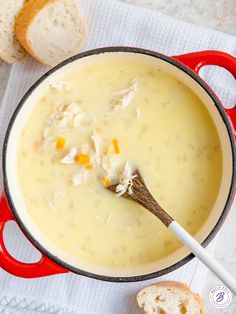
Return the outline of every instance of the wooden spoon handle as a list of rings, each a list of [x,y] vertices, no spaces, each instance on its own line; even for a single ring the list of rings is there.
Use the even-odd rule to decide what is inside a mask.
[[[123,197],[130,199],[138,203],[147,209],[156,216],[162,221],[164,225],[168,227],[174,220],[157,202],[153,197],[144,182],[143,179],[138,170],[133,174],[136,176],[133,180],[133,184],[132,187],[133,193],[131,194],[127,193],[123,194]],[[107,188],[114,192],[115,190],[115,186],[111,186]]]
[[[236,295],[236,281],[226,269],[220,265],[220,263],[205,250],[190,234],[175,221],[173,221],[168,227],[171,232],[187,247],[192,251],[194,255],[200,259],[222,282],[231,290],[234,295]]]
[[[157,202],[153,199],[152,205],[150,207],[150,203],[143,205],[161,220],[168,228],[186,247],[190,249],[194,255],[200,259],[217,277],[236,295],[236,281],[226,269],[220,265],[220,263],[205,250],[189,233],[168,214],[164,210]]]
[[[174,220],[152,197],[152,195],[149,199],[148,203],[147,203],[144,205],[143,206],[160,219],[165,226],[168,227]]]
[[[155,200],[150,193],[149,198],[149,202],[142,204],[146,208],[160,219],[177,238],[197,257],[220,279],[236,296],[236,281],[226,269],[220,265],[220,263],[205,250],[190,234],[167,213],[164,210]]]
[[[126,198],[130,199],[142,205],[161,220],[176,237],[187,247],[192,251],[194,255],[200,259],[216,276],[223,281],[230,290],[236,295],[236,280],[201,246],[198,242],[169,215],[156,201],[153,197],[145,184],[143,179],[138,170],[134,174],[135,176],[132,183],[132,189],[133,193],[125,192],[122,196]],[[116,193],[116,186],[114,185],[107,188],[110,190]]]

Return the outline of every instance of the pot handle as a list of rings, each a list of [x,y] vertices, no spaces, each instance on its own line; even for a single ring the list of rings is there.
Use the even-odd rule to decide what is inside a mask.
[[[24,263],[17,260],[10,255],[5,246],[3,237],[3,233],[5,225],[8,221],[15,220],[12,214],[6,199],[5,193],[3,193],[0,199],[0,266],[6,271],[16,276],[27,278],[34,278],[52,275],[56,274],[69,272],[67,270],[58,265],[52,261],[47,257],[43,255],[39,261],[34,263]]]
[[[182,63],[198,74],[200,69],[204,66],[209,65],[216,65],[224,68],[228,70],[233,76],[236,80],[236,58],[226,53],[218,51],[210,50],[208,51],[203,51],[185,54],[177,56],[173,56],[173,58]],[[223,108],[231,121],[233,127],[235,138],[236,136],[236,103],[233,108],[229,109]]]

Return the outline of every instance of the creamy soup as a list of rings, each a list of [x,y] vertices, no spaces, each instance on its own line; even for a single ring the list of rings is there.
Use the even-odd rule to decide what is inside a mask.
[[[49,84],[39,98],[35,100],[35,106],[29,117],[21,134],[18,151],[18,172],[20,185],[28,213],[36,227],[60,250],[76,259],[99,265],[115,267],[124,267],[147,264],[165,257],[181,248],[181,244],[156,217],[140,206],[123,198],[121,194],[127,191],[132,194],[132,174],[135,169],[139,169],[154,197],[177,221],[194,236],[206,220],[215,202],[220,185],[222,170],[222,154],[217,131],[208,112],[200,100],[188,87],[154,65],[141,60],[126,58],[125,54],[120,54],[115,58],[108,58],[72,70]],[[107,185],[120,182],[116,195],[106,189]]]

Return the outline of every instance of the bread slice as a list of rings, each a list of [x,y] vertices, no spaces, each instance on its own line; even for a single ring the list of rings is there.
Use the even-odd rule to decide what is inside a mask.
[[[137,296],[138,305],[143,309],[146,314],[205,314],[204,304],[199,295],[191,292],[187,285],[178,282],[172,281],[167,281],[165,282],[161,282],[151,286],[145,288],[140,291]]]
[[[20,61],[27,54],[23,48],[17,41],[15,37],[14,30],[14,25],[15,17],[23,5],[25,0],[0,0],[0,58],[4,61],[8,63],[16,63]]]
[[[70,57],[78,53],[84,40],[86,32],[85,29],[85,25],[80,15],[79,6],[78,8],[77,0],[28,0],[25,4],[16,18],[15,23],[15,33],[17,38],[23,47],[33,56],[39,61],[45,64],[53,66]]]

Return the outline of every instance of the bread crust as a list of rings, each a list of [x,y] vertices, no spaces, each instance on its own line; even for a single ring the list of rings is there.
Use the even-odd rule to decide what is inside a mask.
[[[43,63],[45,62],[37,55],[36,55],[29,42],[27,33],[29,28],[35,17],[41,9],[42,9],[48,5],[56,1],[57,0],[28,0],[19,12],[15,19],[15,23],[14,27],[15,35],[17,39],[24,48],[27,51],[35,58],[40,62]]]
[[[24,48],[24,51],[22,48],[22,56],[21,58],[17,60],[12,58],[8,58],[2,54],[0,54],[0,61],[2,61],[6,63],[11,64],[20,63],[25,57],[27,53]],[[22,47],[23,49],[23,46]]]
[[[30,43],[28,35],[28,31],[32,23],[39,12],[47,6],[53,3],[57,2],[57,0],[28,0],[24,5],[16,17],[15,22],[14,29],[16,38],[25,49],[27,51],[36,59],[41,63],[48,65],[53,65],[48,63],[39,56],[33,48],[31,44]],[[81,37],[81,45],[83,42],[87,32],[86,29],[86,24],[85,24],[83,19],[80,17],[82,21],[84,28],[84,30]],[[75,2],[77,6],[77,2],[75,1]]]
[[[200,313],[202,314],[206,314],[204,304],[201,298],[198,294],[193,293],[187,285],[183,283],[175,281],[162,281],[164,282],[159,282],[153,285],[143,288],[137,295],[137,300],[139,307],[143,308],[142,307],[142,302],[141,300],[143,293],[147,293],[147,294],[154,288],[173,288],[177,290],[179,290],[193,297],[200,306]]]
[[[15,35],[16,34],[13,34],[15,38],[13,39],[18,43],[15,43],[19,45],[19,47],[17,48],[21,49],[20,54],[21,55],[18,59],[11,57],[8,58],[6,55],[1,53],[1,50],[0,53],[0,62],[1,60],[9,64],[19,63],[26,55],[27,53],[23,47],[17,39]],[[28,0],[24,0],[26,1]],[[14,30],[13,31],[14,33]]]
[[[201,314],[206,314],[205,307],[202,299],[199,294],[193,294],[195,299],[196,299],[196,301],[200,304],[200,308]]]

